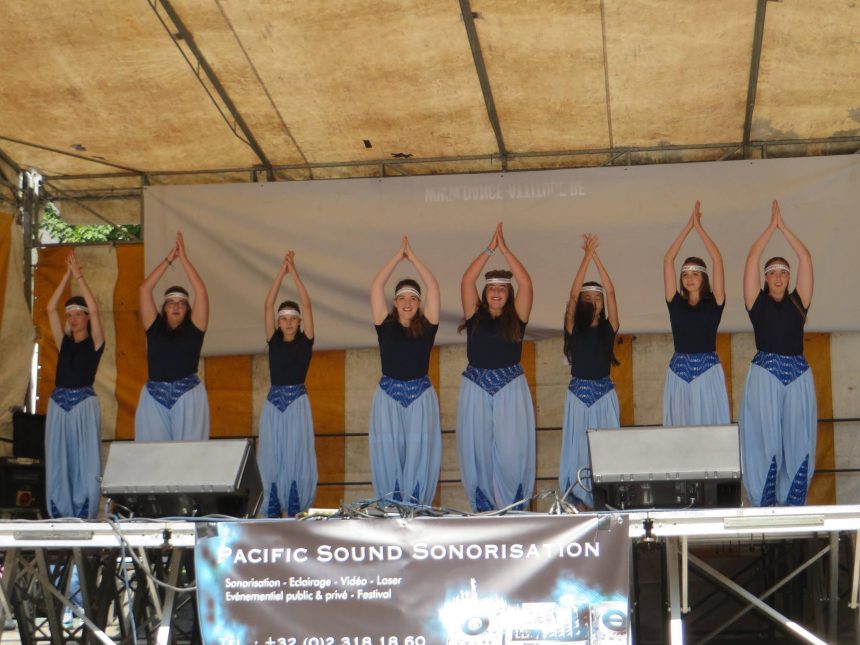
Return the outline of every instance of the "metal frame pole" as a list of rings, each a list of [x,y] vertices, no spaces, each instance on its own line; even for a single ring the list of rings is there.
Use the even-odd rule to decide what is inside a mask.
[[[669,642],[673,645],[682,645],[684,641],[682,617],[682,608],[679,587],[678,561],[679,557],[679,538],[669,538],[666,542],[666,571],[669,594]]]

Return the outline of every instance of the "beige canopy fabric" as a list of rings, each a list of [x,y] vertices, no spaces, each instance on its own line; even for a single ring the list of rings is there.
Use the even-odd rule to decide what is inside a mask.
[[[46,178],[46,193],[72,222],[138,222],[143,185],[299,180],[683,162],[852,153],[860,148],[860,4],[846,0],[723,0],[717,3],[682,0],[295,0],[137,0],[126,1],[0,2],[0,200],[12,201],[16,170],[33,167]]]

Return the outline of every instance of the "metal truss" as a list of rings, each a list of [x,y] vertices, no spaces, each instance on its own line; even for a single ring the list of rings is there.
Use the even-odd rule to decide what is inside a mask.
[[[152,523],[141,534],[139,526],[128,536],[114,524],[76,523],[18,523],[0,524],[0,554],[4,567],[0,590],[0,622],[10,614],[16,619],[22,645],[111,644],[195,645],[200,642],[197,621],[193,580],[193,525],[188,523],[175,528],[166,524]],[[176,529],[181,532],[177,540],[173,536]]]
[[[631,538],[661,544],[666,548],[665,571],[668,610],[667,625],[667,642],[676,645],[688,642],[684,627],[696,613],[690,602],[690,570],[694,570],[712,583],[718,591],[728,593],[745,606],[703,637],[696,635],[696,643],[706,643],[717,637],[740,618],[752,611],[757,611],[783,632],[802,642],[818,645],[837,642],[839,598],[839,541],[850,538],[853,542],[851,553],[849,608],[857,613],[860,598],[860,507],[841,506],[837,507],[815,507],[664,512],[652,512],[631,516]],[[798,542],[816,550],[799,562],[780,562],[781,577],[773,581],[757,596],[745,588],[752,578],[749,571],[742,571],[733,578],[689,551],[691,547],[726,546],[744,548],[764,554],[770,546]],[[804,580],[804,587],[811,590],[817,632],[826,633],[826,639],[766,601],[801,574],[808,574],[812,581]],[[854,622],[860,624],[860,614]]]

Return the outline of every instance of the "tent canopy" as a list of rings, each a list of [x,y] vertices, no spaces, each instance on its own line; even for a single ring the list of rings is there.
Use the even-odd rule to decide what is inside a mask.
[[[493,171],[849,153],[860,148],[860,3],[850,0],[724,0],[715,3],[684,0],[295,0],[144,0],[122,1],[0,3],[0,199],[13,202],[12,185],[19,168],[36,168],[46,179],[45,190],[71,222],[137,222],[142,185],[295,180]]]

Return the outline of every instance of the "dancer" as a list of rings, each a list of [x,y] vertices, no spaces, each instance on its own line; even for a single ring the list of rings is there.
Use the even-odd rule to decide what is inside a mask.
[[[314,338],[313,314],[309,295],[296,269],[294,251],[290,250],[286,255],[279,271],[266,296],[263,315],[268,347],[271,386],[260,419],[259,433],[260,439],[259,466],[264,488],[262,511],[267,517],[280,517],[284,511],[291,517],[308,510],[315,496],[318,475],[314,439],[313,419],[305,385],[306,375],[311,361]],[[286,273],[292,276],[302,306],[289,299],[278,305],[276,316],[273,316],[274,303]]]
[[[597,252],[599,241],[597,235],[587,234],[582,236],[584,255],[572,284],[564,320],[564,353],[571,366],[571,380],[566,394],[559,482],[564,495],[581,509],[593,507],[591,487],[581,485],[588,478],[581,469],[590,469],[587,435],[589,429],[618,428],[620,424],[618,399],[610,374],[611,365],[618,365],[613,349],[619,323],[614,286]],[[588,266],[593,261],[602,282],[584,282]]]
[[[200,353],[208,321],[209,309],[208,294],[204,283],[187,256],[182,233],[178,231],[175,244],[167,255],[146,278],[139,288],[140,315],[147,337],[148,380],[142,389],[135,418],[135,438],[140,441],[203,440],[209,437],[209,406],[205,387],[197,375]],[[159,313],[153,298],[153,288],[176,259],[180,262],[194,292],[193,304],[189,305],[189,292],[181,286],[171,286],[165,292],[163,304]]]
[[[396,254],[383,266],[373,279],[370,294],[372,314],[377,333],[383,374],[373,398],[369,431],[369,443],[374,491],[377,496],[426,505],[432,504],[438,480],[441,460],[441,435],[438,398],[428,376],[430,355],[438,328],[440,309],[440,290],[435,276],[415,255],[405,235]],[[396,266],[404,259],[412,263],[428,290],[422,311],[421,287],[417,281],[408,278],[398,281],[394,291],[393,305],[389,311],[384,291],[385,286]]]
[[[48,405],[45,440],[47,513],[53,518],[74,517],[91,520],[97,516],[100,497],[100,410],[93,386],[96,373],[106,343],[95,299],[83,276],[74,251],[70,250],[66,259],[67,270],[46,306],[51,331],[59,353],[54,389]],[[70,279],[74,279],[83,295],[70,297],[65,304],[65,325],[61,322],[58,303]]]
[[[501,223],[499,222],[487,248],[476,257],[466,270],[461,281],[461,298],[465,320],[458,329],[467,331],[467,352],[469,364],[463,374],[458,401],[457,439],[462,479],[467,497],[474,511],[493,510],[517,504],[523,509],[532,495],[535,477],[535,418],[531,395],[520,363],[523,337],[532,307],[533,289],[529,273],[506,244]],[[492,270],[485,273],[486,283],[479,298],[476,282],[483,268],[497,248],[501,251],[511,271]],[[514,292],[512,278],[517,281],[518,291]]]
[[[701,224],[700,202],[696,201],[690,219],[667,250],[663,264],[664,287],[673,335],[674,352],[667,371],[663,404],[663,426],[722,425],[730,423],[730,412],[724,372],[716,351],[716,335],[725,304],[724,274],[722,257],[716,245]],[[684,260],[680,273],[679,287],[676,291],[675,259],[684,241],[693,229],[699,234],[710,256],[713,269],[711,281],[704,261],[698,257],[689,257]]]
[[[812,373],[803,354],[803,331],[813,292],[813,268],[810,251],[786,225],[781,215],[778,202],[774,199],[770,224],[752,245],[747,258],[744,274],[744,300],[754,331],[757,352],[749,368],[739,422],[744,485],[749,499],[755,506],[803,505],[814,472],[817,431],[817,406]],[[780,230],[798,258],[796,288],[789,293],[790,265],[783,257],[772,257],[764,265],[765,283],[762,289],[759,274],[760,257],[771,236]]]

